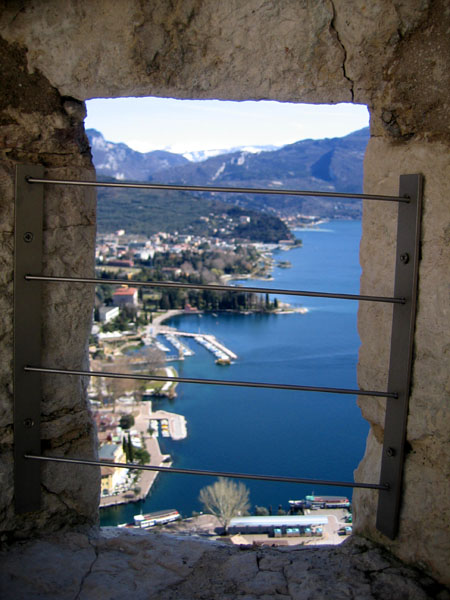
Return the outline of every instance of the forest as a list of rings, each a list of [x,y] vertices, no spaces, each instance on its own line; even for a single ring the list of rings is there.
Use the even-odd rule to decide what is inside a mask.
[[[219,237],[223,239],[238,239],[268,243],[275,243],[281,240],[292,239],[292,234],[284,223],[277,216],[250,209],[243,209],[209,197],[182,192],[153,191],[132,189],[98,188],[97,225],[99,233],[109,233],[123,228],[127,233],[150,236],[159,232],[172,233],[176,231],[192,235],[207,237]],[[249,222],[241,223],[239,217],[250,217]]]

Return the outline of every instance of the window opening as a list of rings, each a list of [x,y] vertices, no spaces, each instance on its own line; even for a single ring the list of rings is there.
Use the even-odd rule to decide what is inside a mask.
[[[52,370],[44,367],[29,366],[29,364],[25,366],[25,371],[29,373],[34,372],[34,373],[47,371]],[[31,173],[31,177],[28,173],[27,177],[28,179],[26,180],[28,185],[42,183],[43,179],[38,177],[38,175]],[[390,299],[383,299],[383,301],[390,301],[397,305],[405,304],[406,300],[403,296],[398,295],[394,298]],[[383,198],[383,200],[391,200],[395,199],[400,204],[406,204],[410,203],[403,198],[403,194],[401,193],[396,197],[392,197],[388,198],[388,197]],[[39,280],[42,281],[46,279],[45,275],[41,276],[37,275],[33,275],[32,273],[28,272],[26,278],[29,281],[34,280],[35,282]],[[390,392],[384,393],[380,392],[379,394],[389,397],[393,399],[398,399],[398,392]],[[369,487],[384,489],[386,490],[386,484],[382,483],[378,484],[368,484]],[[263,291],[268,295],[274,292],[274,290],[266,289],[266,290],[259,288],[257,290],[258,292]],[[227,381],[222,383],[227,386],[232,385],[237,382]],[[62,183],[66,184],[71,184],[71,182],[54,182],[53,183],[58,185]],[[78,184],[89,185],[87,182],[81,183],[83,182],[78,182]],[[256,385],[254,386],[248,386],[251,387],[264,387],[260,385]],[[93,283],[92,281],[88,281],[85,279],[84,281],[87,283]],[[46,183],[48,184],[51,182],[47,178]],[[291,386],[291,389],[298,389],[294,387],[296,386]],[[305,477],[304,481],[309,481],[309,479]],[[308,292],[304,292],[303,295],[308,295]],[[54,278],[49,278],[55,281],[57,280]],[[269,385],[265,384],[266,386],[270,388],[270,383]],[[350,392],[352,390],[347,390],[346,393]],[[314,195],[312,192],[308,195]],[[29,458],[27,459],[30,460],[30,455],[28,454]],[[405,183],[404,186],[409,187]],[[287,291],[285,290],[277,290],[280,291]],[[110,185],[109,183],[104,185]],[[200,191],[204,191],[204,187],[203,189]],[[219,191],[222,191],[219,187]],[[233,190],[234,193],[237,190]],[[187,289],[186,285],[184,289]],[[166,379],[170,379],[167,376]],[[181,382],[183,378],[180,378]],[[35,458],[39,458],[36,455]],[[364,298],[359,297],[363,300]],[[239,289],[235,291],[240,291]],[[137,186],[132,186],[135,187]],[[151,186],[146,186],[149,187]],[[181,287],[183,286],[178,286]],[[58,371],[61,372],[63,371]]]

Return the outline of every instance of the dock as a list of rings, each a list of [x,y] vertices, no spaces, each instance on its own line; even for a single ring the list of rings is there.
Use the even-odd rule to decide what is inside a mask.
[[[195,355],[194,352],[187,346],[180,341],[174,333],[174,332],[164,334],[165,338],[175,347],[179,354],[180,358],[182,358]]]
[[[227,358],[235,361],[238,357],[236,354],[226,347],[220,342],[217,339],[214,335],[206,334],[185,332],[179,331],[172,331],[170,335],[184,337],[189,337],[193,338],[211,352],[219,359]]]
[[[157,410],[159,411],[152,412],[150,416],[150,423],[153,429],[155,425],[159,424],[161,428],[161,435],[164,437],[169,437],[175,440],[185,439],[187,436],[186,418],[182,415],[162,410]],[[155,428],[155,437],[157,437],[158,432]]]

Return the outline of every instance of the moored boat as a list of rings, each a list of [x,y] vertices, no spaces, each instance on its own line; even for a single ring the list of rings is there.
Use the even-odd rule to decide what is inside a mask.
[[[181,519],[181,515],[177,510],[173,509],[168,509],[145,514],[138,514],[134,516],[134,524],[131,524],[132,527],[137,528],[141,528],[145,529],[175,521]]]

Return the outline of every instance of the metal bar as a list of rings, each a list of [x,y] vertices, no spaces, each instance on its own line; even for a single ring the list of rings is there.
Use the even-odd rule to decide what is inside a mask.
[[[24,277],[27,272],[42,269],[43,184],[31,187],[26,184],[26,175],[42,177],[45,169],[38,165],[33,166],[17,165],[16,170],[15,209],[14,292],[14,498],[15,510],[18,514],[38,510],[40,506],[40,469],[38,465],[24,459],[24,453],[41,453],[40,426],[41,379],[40,373],[26,373],[23,368],[30,362],[41,362],[41,285],[29,286]]]
[[[290,477],[263,475],[240,473],[205,470],[155,466],[151,465],[138,465],[131,463],[118,463],[107,461],[100,461],[83,459],[26,454],[23,458],[39,461],[47,461],[78,464],[101,467],[125,468],[130,469],[155,471],[169,473],[222,477],[255,480],[305,484],[336,486],[342,487],[363,488],[384,490],[388,488],[383,484],[360,483],[342,481],[314,479]]]
[[[102,284],[111,285],[120,285],[163,288],[198,289],[212,291],[238,292],[249,293],[264,293],[296,296],[329,298],[362,301],[370,301],[397,304],[403,304],[406,300],[402,297],[386,297],[322,292],[318,292],[299,290],[288,290],[284,289],[220,285],[198,284],[194,284],[162,281],[156,282],[145,282],[129,280],[106,280],[99,278],[67,277],[62,277],[26,274],[24,278],[28,281],[55,282],[82,283],[98,285]]]
[[[328,192],[309,190],[270,189],[209,186],[204,186],[169,184],[162,184],[115,182],[71,180],[61,180],[42,178],[30,176],[26,179],[29,184],[48,184],[92,187],[121,188],[177,191],[217,192],[226,193],[237,193],[275,195],[306,196],[338,198],[358,199],[387,201],[405,203],[409,202],[408,196],[399,196],[377,195],[358,193],[350,193]]]
[[[34,372],[52,374],[101,377],[125,379],[130,379],[150,381],[163,381],[167,382],[197,384],[230,386],[231,387],[238,387],[287,390],[294,391],[300,391],[358,395],[382,397],[397,398],[397,394],[393,392],[370,391],[357,389],[336,388],[326,387],[304,386],[292,384],[284,384],[257,382],[226,380],[220,380],[197,378],[173,377],[158,375],[145,375],[109,372],[82,370],[49,368],[26,365],[23,370],[26,372]]]
[[[406,305],[394,305],[393,314],[388,389],[398,391],[398,398],[394,402],[388,399],[386,407],[384,437],[380,481],[389,486],[388,490],[380,492],[378,505],[376,527],[392,540],[397,534],[402,495],[402,479],[405,451],[406,431],[411,380],[417,293],[420,245],[421,213],[423,178],[420,174],[400,176],[400,194],[409,194],[411,203],[399,205],[398,219],[395,279],[395,294],[403,296],[407,299]]]

